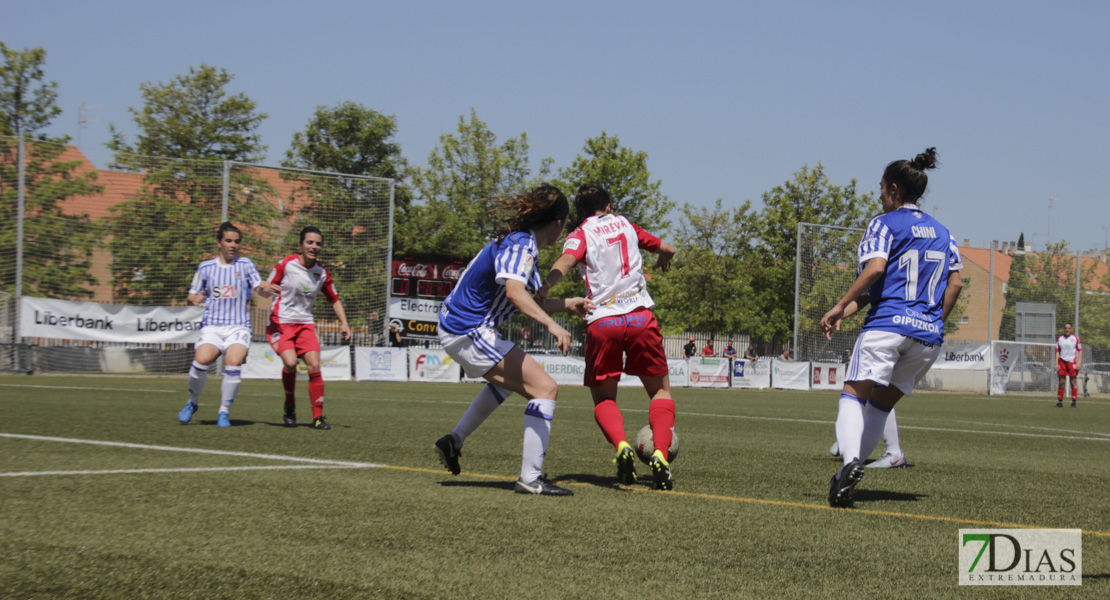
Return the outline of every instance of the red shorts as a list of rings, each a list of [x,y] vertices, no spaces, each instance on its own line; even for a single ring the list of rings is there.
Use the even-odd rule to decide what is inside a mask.
[[[295,350],[298,357],[310,351],[320,352],[320,347],[314,324],[282,324],[270,323],[265,332],[266,338],[270,345],[279,355],[288,350]]]
[[[1057,373],[1061,376],[1065,376],[1076,377],[1078,373],[1075,362],[1068,362],[1058,358]]]
[[[640,308],[624,315],[603,318],[588,324],[586,336],[586,361],[584,385],[595,388],[608,378],[620,379],[622,372],[630,375],[656,377],[667,375],[669,371],[661,334],[655,317],[649,309]],[[623,359],[627,352],[627,362]]]

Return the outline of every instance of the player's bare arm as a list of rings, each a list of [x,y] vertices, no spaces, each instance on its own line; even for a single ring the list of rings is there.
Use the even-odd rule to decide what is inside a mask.
[[[337,299],[332,305],[334,311],[340,322],[344,340],[350,340],[352,333],[348,323],[344,308],[341,301]]]
[[[189,293],[187,297],[188,300],[192,305],[197,306],[203,305],[205,301],[205,295],[202,293]]]
[[[565,355],[570,351],[570,334],[556,322],[549,315],[533,298],[526,288],[523,282],[513,279],[509,279],[505,281],[506,296],[519,311],[546,327],[555,338],[557,347]]]
[[[955,305],[962,290],[963,285],[963,281],[959,271],[950,271],[943,300],[942,315],[942,323],[946,321],[951,311]]]
[[[655,252],[657,255],[657,260],[653,266],[653,270],[658,270],[662,272],[666,272],[670,270],[672,260],[677,250],[672,245],[665,242],[662,242],[660,246]]]
[[[836,328],[841,320],[846,316],[845,312],[849,304],[857,301],[884,273],[887,265],[887,258],[872,258],[867,264],[841,300],[821,318],[820,326],[828,338]]]
[[[541,303],[547,300],[550,289],[562,281],[565,277],[577,264],[577,260],[572,254],[563,254],[556,260],[543,284],[536,294],[535,299]]]

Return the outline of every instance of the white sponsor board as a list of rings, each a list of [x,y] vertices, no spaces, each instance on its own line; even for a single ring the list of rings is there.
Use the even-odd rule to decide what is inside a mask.
[[[1082,529],[1014,529],[959,529],[958,570],[960,585],[1047,586],[1083,586]]]
[[[405,348],[387,347],[356,347],[355,352],[355,379],[361,381],[408,381],[408,354]]]
[[[1018,362],[1019,354],[1022,350],[1022,345],[1015,343],[1009,343],[1001,341],[991,343],[992,361],[990,373],[990,395],[1004,395],[1014,369]]]
[[[777,389],[808,390],[810,383],[810,366],[809,362],[784,361],[776,358],[772,360],[772,387]]]
[[[811,389],[816,390],[838,390],[842,389],[844,383],[843,379],[846,368],[845,364],[826,362],[811,362]]]
[[[689,365],[686,359],[668,359],[669,375],[669,382],[671,387],[689,387],[690,384]],[[625,387],[643,387],[642,382],[638,376],[624,375],[618,385]]]
[[[937,370],[988,371],[990,364],[990,344],[972,345],[948,347],[944,347],[938,359],[930,369]]]
[[[729,359],[720,358],[693,357],[689,359],[690,381],[690,386],[700,388],[727,388],[729,384]]]
[[[242,379],[263,379],[280,380],[283,364],[281,359],[269,344],[263,343],[252,343],[247,359],[243,366]],[[325,381],[349,381],[351,377],[350,351],[348,346],[322,347],[320,359],[322,376]],[[307,369],[303,361],[298,361],[298,381],[308,381]]]
[[[771,386],[771,359],[764,359],[753,361],[745,359],[735,359],[733,367],[733,373],[732,386],[738,388],[753,388],[762,389]]]
[[[584,359],[575,357],[567,357],[559,355],[531,354],[529,355],[552,377],[559,386],[569,385],[582,386],[584,382],[585,364]]]
[[[420,321],[438,321],[438,314],[442,305],[442,301],[417,298],[394,298],[390,300],[389,315],[390,318],[422,320]]]
[[[22,297],[19,336],[95,341],[146,343],[192,343],[196,341],[204,311],[203,307],[192,306],[176,307],[115,305],[29,297]]]
[[[444,350],[409,347],[408,349],[409,381],[440,382],[449,382],[454,383],[460,381],[461,369]]]

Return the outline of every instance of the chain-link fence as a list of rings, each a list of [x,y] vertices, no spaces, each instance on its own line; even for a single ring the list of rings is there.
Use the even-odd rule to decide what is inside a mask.
[[[0,319],[0,369],[22,371],[185,372],[192,358],[192,342],[143,344],[124,339],[96,340],[20,336],[20,298],[38,298],[144,307],[179,307],[186,304],[187,290],[199,262],[217,254],[215,231],[222,221],[231,221],[243,231],[241,254],[253,260],[263,277],[283,257],[296,252],[300,228],[311,224],[323,230],[324,246],[320,259],[333,275],[358,345],[382,344],[388,299],[387,282],[391,247],[393,184],[392,180],[219,161],[204,161],[121,155],[113,163],[114,170],[96,169],[75,147],[0,136],[0,297],[6,294]],[[342,344],[338,322],[327,302],[317,307],[318,329],[324,345]],[[255,342],[262,342],[270,302],[258,297],[253,300],[252,316]],[[55,317],[45,310],[32,316],[45,321]]]

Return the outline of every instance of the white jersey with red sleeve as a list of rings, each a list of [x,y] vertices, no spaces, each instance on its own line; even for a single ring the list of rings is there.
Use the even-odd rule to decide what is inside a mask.
[[[563,254],[571,254],[576,258],[587,288],[587,295],[598,307],[587,316],[587,322],[593,322],[601,318],[626,314],[639,307],[651,309],[655,305],[648,292],[642,268],[640,249],[655,251],[662,245],[660,239],[628,221],[625,217],[613,214],[589,217],[565,239]]]
[[[1057,347],[1060,359],[1066,362],[1076,362],[1077,352],[1082,350],[1082,346],[1080,340],[1075,334],[1058,336]]]
[[[275,265],[267,280],[269,283],[280,284],[281,290],[272,301],[270,323],[313,324],[313,309],[321,289],[326,298],[333,303],[340,298],[328,271],[318,262],[311,268],[305,267],[301,262],[298,253],[285,258]]]

